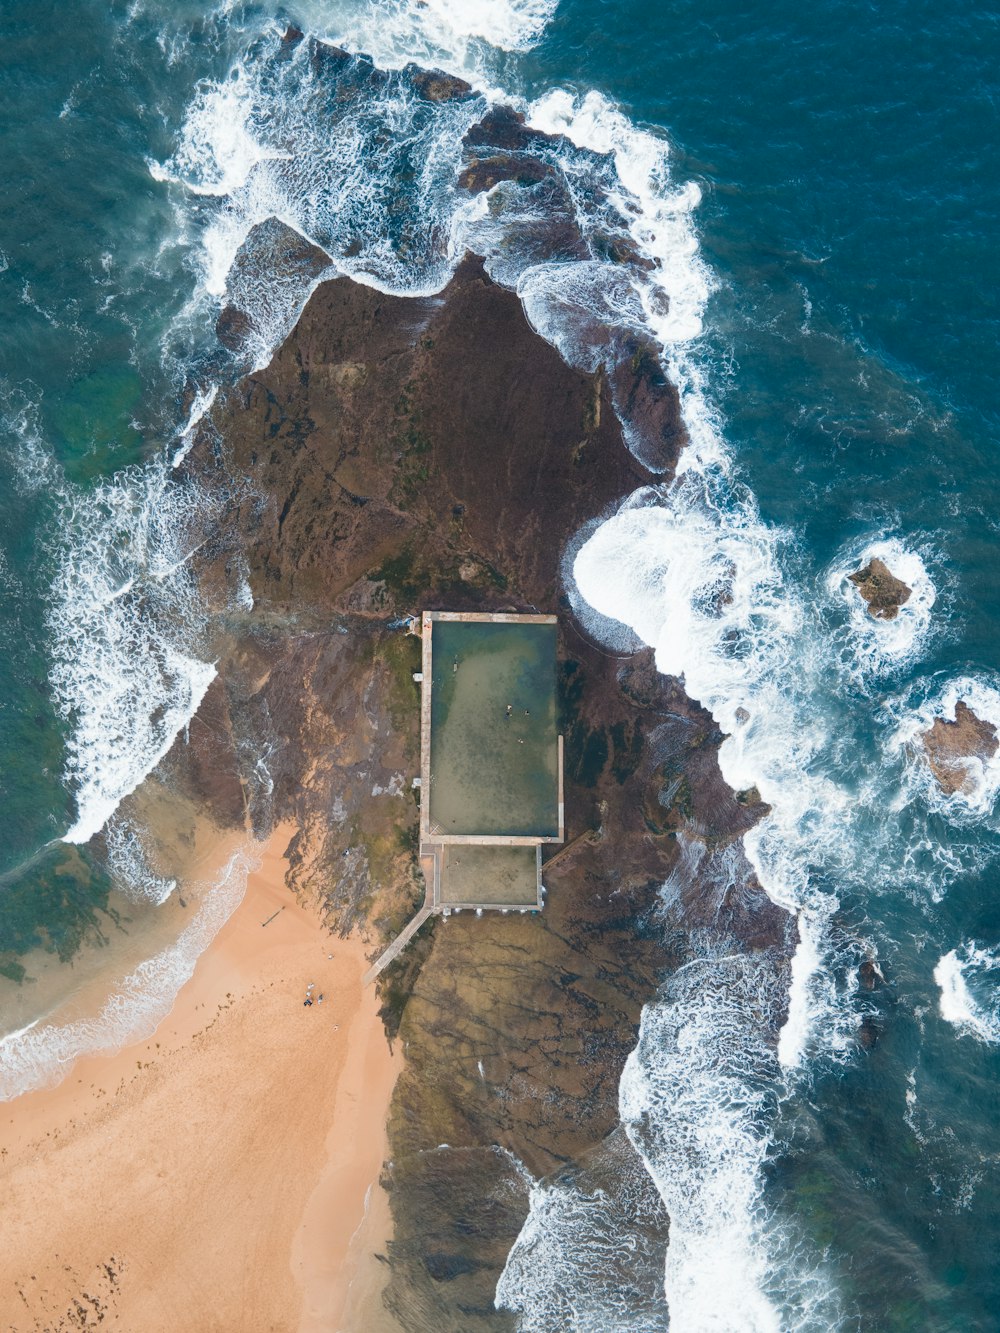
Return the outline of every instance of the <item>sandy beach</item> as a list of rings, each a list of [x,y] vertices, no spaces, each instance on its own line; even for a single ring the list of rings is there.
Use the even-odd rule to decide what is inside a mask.
[[[113,1056],[82,1059],[58,1087],[19,1098],[0,1107],[0,1186],[3,1192],[4,1240],[0,1255],[0,1319],[10,1331],[97,1327],[145,1333],[182,1329],[223,1333],[296,1330],[311,1333],[392,1328],[380,1308],[381,1261],[389,1226],[387,1200],[377,1181],[386,1152],[385,1120],[400,1061],[386,1043],[373,990],[361,991],[366,956],[360,940],[334,940],[284,886],[284,851],[294,830],[285,826],[270,839],[241,905],[219,933],[155,1035]],[[303,1005],[310,984],[317,1002]]]

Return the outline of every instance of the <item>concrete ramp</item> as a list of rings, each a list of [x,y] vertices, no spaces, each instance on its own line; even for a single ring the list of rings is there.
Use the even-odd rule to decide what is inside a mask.
[[[422,925],[434,912],[434,907],[424,905],[365,974],[362,981],[363,986],[367,986],[374,981],[387,966],[400,954]]]

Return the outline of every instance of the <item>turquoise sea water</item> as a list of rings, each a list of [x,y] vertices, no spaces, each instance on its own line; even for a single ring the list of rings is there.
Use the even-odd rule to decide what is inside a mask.
[[[728,1017],[716,1067],[691,1078],[685,1112],[707,1125],[724,1092],[711,1078],[725,1065],[727,1115],[711,1121],[715,1148],[688,1177],[669,1143],[676,1110],[662,1103],[661,1160],[646,1161],[672,1212],[704,1220],[700,1237],[676,1223],[665,1291],[675,1329],[991,1329],[999,1327],[1000,1180],[996,1144],[1000,1066],[999,774],[986,769],[967,798],[942,799],[908,741],[959,697],[1000,722],[1000,540],[994,457],[998,420],[998,14],[969,4],[669,5],[586,1],[263,5],[7,1],[0,15],[0,519],[0,791],[7,813],[0,848],[0,950],[85,907],[27,861],[51,839],[101,826],[162,751],[205,687],[204,629],[171,545],[196,497],[175,495],[165,480],[196,391],[238,371],[212,333],[237,249],[252,225],[274,215],[325,247],[338,267],[397,290],[436,290],[455,260],[442,238],[491,250],[499,277],[517,285],[536,325],[583,365],[593,355],[581,314],[598,308],[652,328],[682,385],[696,459],[681,490],[625,513],[587,546],[577,570],[582,605],[620,617],[734,734],[723,760],[735,786],[758,785],[776,813],[747,851],[767,890],[798,913],[804,941],[779,1061],[763,1055]],[[535,124],[571,135],[557,155],[579,218],[627,229],[660,265],[641,297],[605,302],[607,268],[544,270],[498,246],[486,220],[467,216],[452,182],[464,131],[501,92],[522,100]],[[396,69],[410,56],[466,72],[485,96],[466,108],[416,108],[402,82],[357,83],[337,102],[303,59],[277,59],[287,21]],[[874,549],[914,586],[911,608],[890,628],[867,623],[842,576]],[[287,327],[309,286],[274,267],[265,248],[254,257],[261,347]],[[503,1290],[529,1330],[567,1327],[550,1288]],[[590,1303],[575,1327],[630,1327],[587,1266]],[[724,623],[705,616],[703,593],[735,565],[738,579]],[[656,1039],[649,1037],[629,1085],[655,1086]],[[887,981],[870,994],[856,980],[863,960],[875,957]],[[866,1014],[882,1034],[870,1053],[855,1038]],[[649,1011],[652,1020],[689,1012],[676,994]]]

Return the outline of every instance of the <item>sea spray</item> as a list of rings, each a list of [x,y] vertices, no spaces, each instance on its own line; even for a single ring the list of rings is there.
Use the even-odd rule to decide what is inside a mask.
[[[940,957],[934,971],[934,979],[940,989],[939,1008],[941,1017],[955,1028],[958,1034],[972,1036],[983,1042],[1000,1044],[1000,948],[987,948],[968,941]]]

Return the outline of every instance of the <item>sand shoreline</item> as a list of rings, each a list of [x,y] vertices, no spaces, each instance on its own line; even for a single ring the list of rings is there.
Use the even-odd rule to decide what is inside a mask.
[[[57,1328],[64,1318],[149,1333],[181,1327],[215,1330],[351,1330],[381,1325],[379,1269],[371,1253],[384,1245],[389,1217],[377,1181],[386,1152],[385,1121],[401,1059],[388,1050],[373,990],[362,991],[360,981],[368,962],[360,939],[334,940],[284,886],[284,851],[294,830],[286,825],[262,848],[243,902],[213,941],[155,1034],[113,1055],[82,1058],[58,1087],[24,1095],[0,1107],[0,1173],[7,1237],[0,1259],[0,1311],[5,1329]],[[311,982],[318,1001],[308,1008],[301,1003]]]

